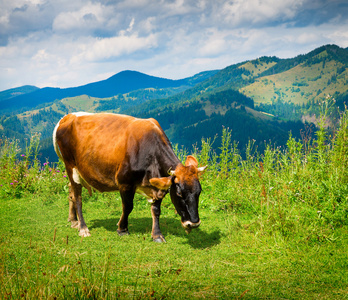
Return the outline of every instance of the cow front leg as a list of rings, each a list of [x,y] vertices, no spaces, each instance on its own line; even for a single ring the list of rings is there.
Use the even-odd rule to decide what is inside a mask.
[[[79,221],[78,223],[79,235],[83,237],[91,236],[83,217],[82,210],[82,195],[81,197],[82,191],[82,185],[74,183],[71,183],[72,192],[73,200],[73,204],[72,204],[75,209]]]
[[[152,221],[153,219],[152,230],[152,237],[154,242],[166,242],[165,238],[164,237],[161,232],[159,224],[159,219],[161,211],[161,204],[162,200],[156,200],[152,203],[151,207]]]
[[[74,228],[78,228],[78,221],[76,213],[76,206],[74,198],[73,189],[72,191],[71,183],[69,183],[69,213],[68,222],[71,222],[71,227]]]
[[[133,208],[133,201],[135,193],[135,188],[131,187],[133,188],[129,188],[120,190],[120,193],[122,201],[122,207],[123,211],[120,219],[117,225],[118,225],[117,233],[121,236],[130,234],[129,233],[128,228],[128,217],[131,212],[132,212]]]

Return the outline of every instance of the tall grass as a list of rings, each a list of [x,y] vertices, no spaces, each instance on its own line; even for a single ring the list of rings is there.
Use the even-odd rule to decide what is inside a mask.
[[[63,162],[52,163],[48,162],[41,164],[38,158],[39,152],[40,138],[40,134],[34,134],[27,143],[26,149],[20,149],[18,145],[18,140],[12,140],[6,139],[0,140],[0,196],[3,198],[8,198],[12,197],[21,198],[28,194],[32,194],[49,195],[51,199],[46,201],[50,201],[53,200],[51,196],[56,193],[67,191],[64,187],[66,183],[66,176]]]
[[[200,200],[201,227],[186,237],[169,201],[163,201],[161,222],[164,233],[169,236],[167,245],[150,244],[151,219],[147,202],[138,197],[132,215],[137,221],[130,221],[131,231],[136,234],[120,239],[116,233],[116,224],[121,212],[121,202],[119,196],[112,194],[84,194],[84,208],[87,222],[92,227],[92,238],[81,239],[75,230],[65,225],[68,210],[66,174],[62,162],[40,164],[38,159],[40,136],[34,135],[23,150],[18,148],[18,142],[5,139],[1,141],[0,154],[0,299],[120,299],[211,298],[267,298],[326,299],[347,297],[347,255],[343,248],[348,246],[346,236],[348,221],[348,110],[342,112],[336,129],[327,129],[325,121],[328,103],[323,106],[319,130],[312,136],[308,130],[301,140],[296,140],[290,135],[285,149],[267,144],[263,153],[258,153],[254,147],[254,141],[249,142],[245,155],[238,152],[237,143],[231,140],[231,133],[228,128],[223,128],[221,146],[214,152],[214,140],[203,140],[201,147],[195,154],[200,164],[209,166],[201,178],[203,190]],[[187,154],[186,150],[174,148],[183,161]]]
[[[285,148],[277,147],[267,144],[263,153],[259,153],[253,149],[253,140],[248,143],[245,159],[239,154],[235,143],[231,142],[231,133],[224,127],[222,134],[222,143],[219,154],[213,152],[211,140],[202,141],[202,150],[198,155],[201,162],[208,163],[209,171],[203,178],[204,192],[207,196],[202,205],[214,211],[223,209],[245,214],[253,214],[257,219],[255,226],[270,233],[280,233],[285,236],[300,232],[305,233],[304,239],[328,239],[333,238],[335,228],[348,224],[348,111],[341,112],[337,128],[330,132],[326,125],[327,112],[330,107],[330,99],[326,99],[320,119],[318,131],[312,137],[309,130],[303,140],[296,140],[290,135]]]

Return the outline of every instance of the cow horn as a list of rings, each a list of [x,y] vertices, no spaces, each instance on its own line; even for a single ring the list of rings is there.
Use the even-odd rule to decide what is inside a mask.
[[[174,169],[173,171],[171,166],[167,172],[170,176],[175,176],[175,171]]]
[[[198,168],[197,167],[198,172],[202,172],[207,168],[207,164],[206,166]]]

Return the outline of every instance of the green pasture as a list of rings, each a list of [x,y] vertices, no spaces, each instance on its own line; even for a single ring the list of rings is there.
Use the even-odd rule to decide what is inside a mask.
[[[203,190],[200,200],[201,226],[187,235],[183,229],[168,195],[163,202],[160,224],[167,243],[152,243],[150,205],[142,196],[136,196],[134,209],[130,217],[129,236],[119,237],[116,230],[121,211],[121,200],[117,193],[102,194],[94,193],[90,197],[85,190],[83,205],[84,216],[92,236],[84,239],[68,223],[67,180],[63,164],[49,162],[40,166],[36,156],[40,141],[35,135],[24,150],[18,149],[16,141],[1,140],[0,156],[0,299],[348,299],[348,112],[343,112],[337,128],[330,133],[323,127],[327,111],[323,111],[321,127],[315,136],[304,135],[302,141],[296,141],[290,135],[286,149],[267,146],[264,153],[258,153],[250,140],[244,160],[231,139],[231,133],[225,128],[222,133],[222,143],[217,153],[212,150],[213,140],[202,141],[202,148],[195,153],[201,165],[209,164],[209,168],[201,178]],[[186,155],[185,151],[176,150],[181,158]]]

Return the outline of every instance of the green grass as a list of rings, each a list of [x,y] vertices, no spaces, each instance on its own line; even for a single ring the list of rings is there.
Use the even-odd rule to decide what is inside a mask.
[[[306,136],[299,142],[290,137],[286,149],[272,148],[269,144],[263,154],[253,151],[253,140],[249,143],[245,159],[241,158],[228,130],[224,129],[219,153],[213,152],[210,139],[202,142],[202,149],[195,154],[202,166],[208,163],[209,168],[201,178],[203,190],[200,200],[201,226],[187,235],[182,228],[169,197],[163,201],[160,224],[167,244],[152,243],[150,206],[144,198],[137,196],[129,222],[130,236],[119,237],[116,231],[122,205],[118,193],[101,194],[95,193],[90,197],[85,190],[83,206],[84,216],[92,236],[87,238],[80,238],[76,229],[72,229],[68,223],[67,179],[62,163],[40,165],[35,158],[40,137],[33,137],[22,158],[18,156],[19,150],[14,141],[3,141],[0,152],[0,299],[224,299],[348,299],[348,137],[348,111],[342,113],[340,125],[330,138],[323,126],[327,110],[323,110],[321,127],[315,137]],[[179,157],[184,157],[186,153],[176,147]]]
[[[164,244],[153,243],[151,239],[151,225],[150,208],[140,198],[130,218],[130,236],[121,237],[117,236],[116,225],[121,212],[119,196],[109,197],[98,196],[98,200],[91,199],[84,204],[84,214],[92,234],[90,238],[80,238],[76,230],[70,228],[67,222],[68,203],[64,194],[57,194],[47,205],[40,195],[21,199],[7,199],[1,202],[0,266],[1,296],[10,299],[25,297],[33,299],[112,298],[174,298],[178,299],[197,298],[238,298],[244,294],[244,298],[331,299],[347,297],[347,235],[347,227],[338,228],[332,240],[316,240],[304,238],[295,234],[285,238],[279,233],[271,235],[259,228],[250,216],[224,211],[213,212],[207,209],[201,209],[202,226],[189,235],[184,232],[169,200],[165,201],[162,211],[161,226],[168,243]]]

